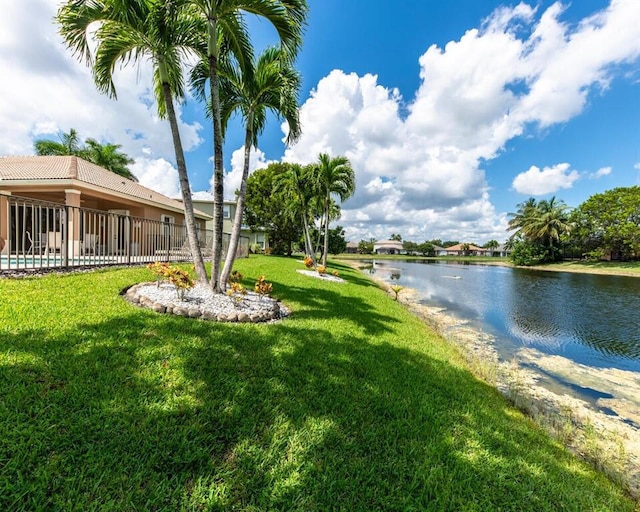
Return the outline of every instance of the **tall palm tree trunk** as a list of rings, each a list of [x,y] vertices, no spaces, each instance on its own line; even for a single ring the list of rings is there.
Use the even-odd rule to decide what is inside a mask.
[[[326,265],[328,250],[328,242],[329,220],[329,196],[325,197],[324,211],[325,215],[324,216],[324,244],[322,258],[322,264],[326,269]]]
[[[216,30],[216,20],[212,19],[209,24],[209,49],[210,93],[212,106],[214,151],[214,229],[212,247],[212,261],[211,286],[214,292],[220,293],[222,288],[220,280],[223,236],[223,211],[224,189],[223,150],[220,97],[219,96],[217,39]]]
[[[239,193],[238,194],[233,226],[224,266],[220,280],[220,287],[224,290],[229,279],[235,259],[241,230],[243,213],[250,162],[250,152],[252,145],[253,134],[250,128],[253,124],[253,119],[250,113],[248,118],[245,139],[243,171]]]
[[[303,228],[305,239],[305,244],[307,248],[308,254],[311,258],[313,263],[314,268],[317,267],[316,254],[315,254],[311,237],[309,227],[305,213],[303,216]]]
[[[193,259],[198,282],[203,283],[207,283],[207,276],[202,254],[197,236],[194,211],[184,155],[171,93],[170,85],[166,82],[162,82],[162,86],[169,122],[171,129],[181,190],[185,213],[185,221],[190,248]]]
[[[314,253],[317,255],[320,251],[320,247],[324,230],[324,219],[322,219],[321,225],[319,229],[318,230],[318,234],[314,248],[315,248]]]

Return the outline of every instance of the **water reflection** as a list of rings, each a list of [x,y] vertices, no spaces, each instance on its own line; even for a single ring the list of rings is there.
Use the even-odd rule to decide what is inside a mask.
[[[395,260],[391,262],[374,261],[373,269],[379,276],[400,285],[417,289],[425,303],[445,307],[452,313],[474,322],[497,338],[498,349],[507,355],[523,346],[532,347],[549,354],[558,354],[583,364],[640,371],[640,278],[548,272],[479,265],[463,265],[435,262],[431,260],[404,262]]]

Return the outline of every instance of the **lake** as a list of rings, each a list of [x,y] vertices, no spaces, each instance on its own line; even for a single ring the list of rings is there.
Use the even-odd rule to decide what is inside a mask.
[[[427,260],[374,260],[370,271],[386,282],[417,290],[422,304],[446,308],[446,313],[466,321],[479,330],[492,336],[499,357],[505,361],[517,360],[524,349],[534,349],[536,354],[559,356],[575,363],[604,371],[618,371],[632,372],[636,381],[640,372],[640,278],[542,271],[477,264],[460,264]],[[593,404],[603,396],[596,384],[591,387],[577,386],[571,382],[572,378],[535,368],[544,374],[542,384],[563,392],[568,392]]]

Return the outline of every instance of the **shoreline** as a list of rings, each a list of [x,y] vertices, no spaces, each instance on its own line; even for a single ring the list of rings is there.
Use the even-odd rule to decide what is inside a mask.
[[[599,262],[589,262],[572,260],[533,266],[516,266],[505,258],[496,259],[484,258],[476,260],[472,257],[451,258],[433,257],[418,257],[402,255],[391,256],[387,255],[375,255],[360,255],[364,257],[351,258],[338,255],[335,259],[354,268],[359,268],[360,264],[365,260],[381,259],[386,261],[401,260],[417,261],[426,259],[438,262],[461,263],[465,264],[499,266],[517,269],[534,270],[554,272],[563,272],[632,277],[640,278],[640,262],[633,262],[629,268],[616,267],[617,263]]]
[[[640,430],[625,422],[622,416],[610,416],[592,408],[586,401],[564,394],[558,394],[541,384],[540,374],[513,361],[501,361],[493,344],[493,339],[490,335],[469,327],[465,321],[448,314],[444,308],[419,304],[419,292],[410,288],[404,288],[397,299],[401,304],[431,327],[447,341],[457,347],[474,375],[493,386],[516,407],[524,412],[551,435],[579,457],[585,459],[623,485],[635,499],[640,500]],[[570,374],[588,373],[589,367],[572,363],[564,358],[547,356],[525,348],[523,354],[527,362],[541,362]],[[362,272],[392,297],[396,294],[390,291],[389,284],[378,277]],[[627,407],[626,411],[637,425],[640,420],[640,413]],[[640,376],[629,393],[640,393]],[[361,266],[355,261],[341,261],[361,271]],[[620,375],[606,375],[607,381],[616,380]],[[622,406],[620,399],[608,405],[615,407]],[[629,382],[617,382],[616,386],[626,387]]]
[[[640,267],[636,270],[631,270],[608,268],[591,268],[583,263],[573,262],[552,263],[547,265],[527,266],[517,266],[505,261],[498,261],[494,262],[488,261],[484,262],[471,263],[473,264],[484,265],[500,266],[509,268],[531,270],[554,272],[559,272],[578,273],[596,275],[604,275],[640,278]]]

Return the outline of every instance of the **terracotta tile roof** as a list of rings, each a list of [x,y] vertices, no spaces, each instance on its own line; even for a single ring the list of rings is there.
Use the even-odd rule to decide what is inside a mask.
[[[448,251],[453,252],[455,251],[460,252],[464,251],[463,247],[464,243],[460,243],[446,248],[444,248]],[[472,244],[469,244],[468,250],[471,251],[484,251],[485,249],[476,246]]]
[[[383,247],[398,248],[402,248],[404,244],[400,241],[394,240],[381,240],[383,241],[378,241],[374,243],[374,247]]]
[[[95,186],[166,207],[183,210],[182,202],[172,199],[129,179],[125,178],[81,158],[73,156],[6,156],[0,158],[0,180],[18,180],[77,180]],[[202,212],[196,211],[199,216],[209,216]]]

